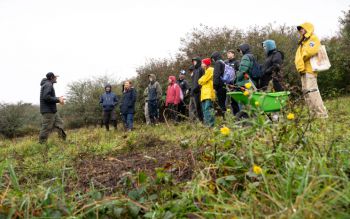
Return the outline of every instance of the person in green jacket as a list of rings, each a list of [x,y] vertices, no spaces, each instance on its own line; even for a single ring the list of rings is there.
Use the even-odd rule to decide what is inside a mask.
[[[243,55],[240,63],[239,70],[237,73],[235,84],[235,85],[239,87],[243,87],[246,83],[251,82],[255,83],[251,78],[251,72],[253,64],[253,55],[251,52],[249,44],[241,44],[237,50],[239,52]]]

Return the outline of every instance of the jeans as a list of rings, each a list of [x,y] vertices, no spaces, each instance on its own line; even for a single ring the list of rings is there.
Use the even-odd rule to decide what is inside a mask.
[[[201,104],[202,104],[202,109],[204,117],[204,122],[207,126],[212,127],[214,126],[215,118],[214,112],[213,105],[212,101],[209,99],[205,100],[203,100]]]
[[[125,128],[128,130],[132,130],[133,128],[133,118],[134,114],[122,114],[122,116]]]

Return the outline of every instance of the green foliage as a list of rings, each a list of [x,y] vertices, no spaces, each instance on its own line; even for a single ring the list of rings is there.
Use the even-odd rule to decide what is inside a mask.
[[[40,116],[38,107],[27,103],[20,102],[16,104],[0,104],[0,135],[11,138],[14,137],[19,137],[25,135],[32,134],[38,131],[38,127],[40,123]]]
[[[327,47],[328,56],[329,56],[332,66],[330,70],[319,75],[319,79],[320,87],[324,87],[328,94],[331,95],[334,91],[338,94],[349,93],[350,89],[350,82],[349,84],[350,76],[350,60],[349,56],[350,46],[350,10],[346,11],[348,12],[344,12],[344,18],[340,18],[340,24],[341,26],[339,35],[331,38],[324,41]]]

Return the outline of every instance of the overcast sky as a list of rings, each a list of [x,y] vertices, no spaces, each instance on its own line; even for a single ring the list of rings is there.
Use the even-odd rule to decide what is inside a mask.
[[[316,33],[321,37],[335,35],[339,27],[338,18],[343,16],[342,11],[349,9],[350,4],[349,0],[331,0],[327,1],[311,0],[291,0],[287,1],[269,0],[255,0],[245,1],[223,0],[219,1],[207,0],[130,0],[126,1],[108,0],[0,0],[0,102],[7,102],[14,103],[20,101],[35,103],[39,103],[40,82],[47,72],[51,71],[60,75],[58,82],[55,86],[57,96],[64,95],[68,84],[73,81],[108,74],[118,79],[128,78],[136,75],[135,69],[151,58],[169,57],[177,52],[180,45],[180,38],[201,24],[216,27],[228,26],[246,29],[253,25],[265,25],[269,23],[295,25],[308,21],[315,25]]]

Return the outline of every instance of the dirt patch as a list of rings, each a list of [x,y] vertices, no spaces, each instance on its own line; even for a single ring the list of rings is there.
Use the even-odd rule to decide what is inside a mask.
[[[163,168],[172,175],[175,182],[183,182],[191,179],[195,163],[195,158],[196,156],[191,149],[184,149],[179,146],[161,145],[155,146],[154,142],[144,145],[144,150],[135,150],[114,156],[98,156],[80,155],[76,161],[75,166],[78,176],[78,187],[84,191],[88,190],[92,182],[95,187],[107,190],[107,192],[114,192],[121,184],[121,180],[130,174],[144,171],[148,176],[155,177],[155,168]]]

